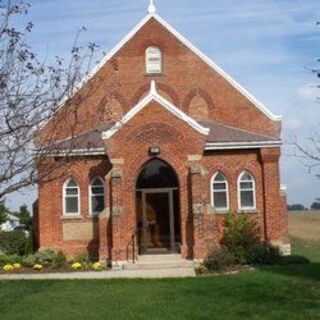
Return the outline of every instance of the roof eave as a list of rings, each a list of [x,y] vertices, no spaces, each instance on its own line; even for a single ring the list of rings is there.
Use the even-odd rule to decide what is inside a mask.
[[[222,150],[236,150],[251,149],[270,148],[281,147],[283,143],[282,143],[281,139],[276,141],[268,141],[246,142],[215,142],[217,143],[211,142],[207,143],[205,147],[205,151]]]

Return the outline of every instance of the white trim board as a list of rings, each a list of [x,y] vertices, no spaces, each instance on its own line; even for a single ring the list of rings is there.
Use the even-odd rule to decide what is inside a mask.
[[[95,156],[102,155],[106,155],[106,152],[104,148],[92,148],[88,149],[73,149],[67,150],[69,149],[61,150],[53,150],[49,152],[45,151],[35,151],[35,156],[39,156],[44,155],[50,157],[58,157],[77,156],[86,156],[97,155]]]
[[[283,144],[281,140],[278,141],[271,141],[251,142],[231,142],[211,143],[207,143],[205,149],[206,151],[215,150],[230,150],[245,149],[249,149],[270,148],[279,147]]]
[[[157,93],[155,81],[151,81],[151,86],[149,94],[144,98],[134,107],[119,121],[110,129],[102,133],[102,139],[106,140],[110,138],[139,112],[153,101],[158,103],[174,115],[180,119],[185,122],[194,129],[200,133],[204,135],[209,135],[210,129],[204,127],[192,118],[176,107],[170,102]]]
[[[274,115],[270,110],[232,78],[231,76],[224,71],[207,56],[203,53],[169,24],[157,14],[153,13],[154,14],[149,14],[145,17],[123,38],[96,66],[80,83],[75,90],[72,96],[74,96],[79,89],[87,82],[120,50],[147,22],[153,18],[157,20],[161,24],[172,34],[205,62],[214,70],[219,74],[252,103],[263,113],[273,121],[282,121],[282,117],[278,115]]]

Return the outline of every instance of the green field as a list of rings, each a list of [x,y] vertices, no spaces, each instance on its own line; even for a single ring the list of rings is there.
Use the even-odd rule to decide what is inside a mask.
[[[259,270],[243,272],[237,275],[186,279],[150,280],[68,281],[22,281],[18,282],[8,281],[0,282],[0,320],[13,319],[118,319],[214,319],[291,319],[320,319],[320,257],[319,242],[301,239],[301,235],[293,239],[294,253],[309,257],[311,261],[310,265],[266,267]]]

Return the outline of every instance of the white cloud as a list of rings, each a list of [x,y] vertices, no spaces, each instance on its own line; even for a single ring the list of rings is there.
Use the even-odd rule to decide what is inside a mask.
[[[320,91],[319,87],[315,84],[310,84],[299,88],[297,94],[297,98],[307,102],[315,102],[320,95]]]

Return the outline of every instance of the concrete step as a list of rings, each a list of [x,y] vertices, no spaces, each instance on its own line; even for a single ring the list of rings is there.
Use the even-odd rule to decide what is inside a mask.
[[[124,266],[124,270],[147,270],[168,269],[193,269],[195,265],[193,261],[189,260],[182,259],[180,255],[149,255],[145,256],[140,256],[137,262],[128,264]]]
[[[163,263],[169,262],[167,263],[174,262],[178,262],[182,261],[181,255],[177,254],[159,254],[155,255],[142,255],[138,257],[138,263],[154,263],[165,262]]]

